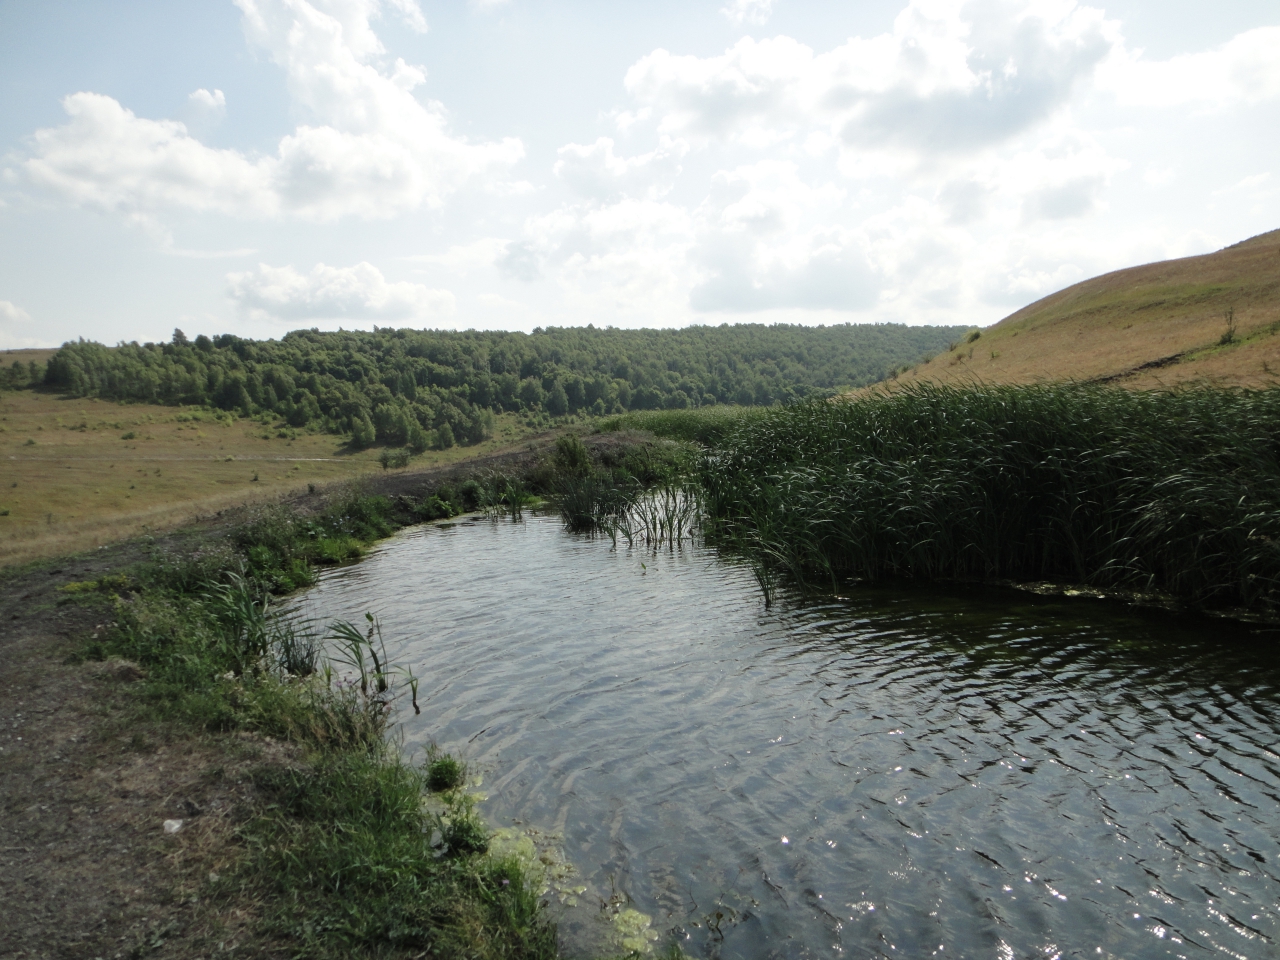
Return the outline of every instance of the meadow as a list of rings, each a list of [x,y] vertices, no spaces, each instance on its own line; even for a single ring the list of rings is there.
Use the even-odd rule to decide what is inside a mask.
[[[0,566],[81,551],[135,535],[153,534],[246,502],[265,500],[383,471],[379,449],[353,450],[343,437],[292,427],[271,415],[251,418],[205,408],[66,398],[40,390],[0,390]],[[492,437],[474,446],[426,452],[413,458],[414,466],[430,467],[488,454],[538,432],[515,415],[497,416]]]

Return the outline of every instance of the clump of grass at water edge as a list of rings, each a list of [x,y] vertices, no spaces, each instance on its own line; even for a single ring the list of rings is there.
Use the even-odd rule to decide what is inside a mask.
[[[752,557],[766,588],[779,571],[806,583],[885,579],[1053,581],[1172,596],[1199,606],[1243,608],[1274,615],[1280,599],[1280,391],[1183,390],[1147,393],[1080,384],[954,387],[919,384],[881,396],[801,404],[764,412],[729,435],[721,448],[704,459],[700,472],[711,537]]]

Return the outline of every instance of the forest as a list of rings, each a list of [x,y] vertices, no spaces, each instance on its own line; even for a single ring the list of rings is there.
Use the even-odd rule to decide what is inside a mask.
[[[826,396],[881,380],[962,336],[966,328],[871,324],[820,326],[727,324],[676,329],[538,328],[532,333],[379,329],[370,332],[298,330],[275,340],[247,340],[230,334],[190,339],[177,329],[169,343],[124,343],[111,347],[85,340],[65,343],[49,361],[41,378],[34,369],[9,371],[13,387],[38,377],[45,387],[73,396],[168,404],[205,405],[250,416],[266,413],[281,417],[291,425],[350,435],[356,447],[382,443],[423,449],[479,442],[491,432],[495,412],[516,411],[548,418],[731,404],[764,406]]]

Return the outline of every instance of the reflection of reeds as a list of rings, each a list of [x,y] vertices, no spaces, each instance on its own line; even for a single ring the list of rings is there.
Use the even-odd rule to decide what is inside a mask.
[[[686,540],[692,540],[698,532],[701,519],[701,501],[694,486],[686,484],[672,484],[657,489],[635,499],[617,523],[615,536],[623,536],[629,544],[640,543],[652,548],[663,546],[673,547]]]
[[[555,500],[566,526],[574,532],[591,534],[602,533],[609,535],[625,517],[642,490],[638,483],[628,478],[620,481],[606,474],[594,474],[586,476],[568,476],[558,480]]]
[[[701,518],[701,509],[696,487],[687,483],[672,483],[647,491],[632,479],[619,481],[603,474],[584,478],[573,478],[562,483],[557,502],[566,525],[575,532],[606,535],[615,543],[623,538],[630,547],[639,544],[652,548],[675,546],[696,536]]]
[[[1162,592],[1197,602],[1273,608],[1280,600],[1280,391],[1187,390],[1150,394],[1082,385],[944,387],[920,384],[881,398],[806,404],[769,412],[744,427],[703,463],[702,476],[711,534],[721,542],[739,546],[761,568],[758,577],[784,571],[811,583],[847,578],[1064,580],[1106,588]]]

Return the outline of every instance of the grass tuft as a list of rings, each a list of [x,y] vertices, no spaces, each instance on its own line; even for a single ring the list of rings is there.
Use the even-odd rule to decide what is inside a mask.
[[[426,787],[433,792],[444,792],[460,788],[465,782],[467,773],[465,764],[448,754],[443,754],[430,759],[427,767],[426,780]]]

